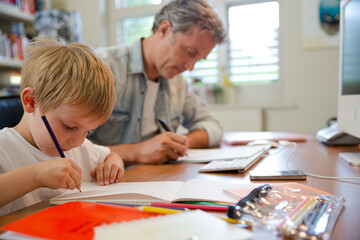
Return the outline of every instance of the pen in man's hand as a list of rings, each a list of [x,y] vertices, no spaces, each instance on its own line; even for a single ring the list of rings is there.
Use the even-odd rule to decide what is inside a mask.
[[[159,118],[158,120],[161,125],[166,131],[171,132],[171,130],[167,124],[165,120]]]
[[[166,121],[160,118],[158,120],[160,124],[167,132],[171,132],[171,130],[169,126],[167,125]],[[188,156],[187,152],[186,154],[185,154],[187,158]]]
[[[48,121],[45,115],[44,115],[41,117],[54,143],[61,157],[61,158],[65,158],[65,155],[61,148],[61,147]],[[81,192],[81,189],[80,188],[76,188],[80,191],[78,192]]]

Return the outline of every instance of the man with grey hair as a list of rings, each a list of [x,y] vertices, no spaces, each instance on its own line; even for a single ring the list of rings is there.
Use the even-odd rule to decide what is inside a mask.
[[[126,164],[141,163],[163,163],[184,156],[189,148],[198,148],[211,147],[219,145],[222,137],[222,128],[217,120],[213,117],[204,104],[189,91],[186,81],[182,78],[181,73],[187,70],[191,71],[198,60],[206,58],[216,44],[222,43],[226,36],[226,32],[219,17],[205,0],[174,0],[167,4],[157,13],[152,30],[153,32],[149,37],[140,39],[131,46],[116,46],[97,49],[98,53],[115,75],[117,100],[112,114],[108,121],[89,135],[90,140],[98,144],[107,145],[124,159]],[[181,124],[190,131],[185,136],[174,133]],[[167,123],[168,128],[160,124],[161,119]]]

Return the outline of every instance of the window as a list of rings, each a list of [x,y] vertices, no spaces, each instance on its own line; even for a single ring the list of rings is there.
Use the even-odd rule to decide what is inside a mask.
[[[153,24],[154,18],[154,16],[147,16],[143,17],[136,17],[126,18],[124,19],[120,18],[117,22],[116,33],[117,31],[116,37],[117,35],[117,43],[119,44],[123,44],[130,45],[135,41],[141,37],[148,37],[151,33],[151,29]]]
[[[193,79],[201,80],[202,83],[209,84],[214,84],[218,83],[218,71],[219,73],[218,66],[218,49],[216,46],[209,54],[206,59],[202,59],[197,62],[194,66],[194,67],[193,71],[185,71],[183,74],[184,78],[190,83]]]
[[[184,77],[190,83],[192,79],[199,79],[206,84],[224,86],[224,76],[234,84],[242,86],[242,94],[237,97],[242,104],[257,104],[261,101],[252,97],[261,93],[265,102],[281,102],[280,66],[279,39],[279,22],[280,14],[278,1],[268,0],[209,0],[215,10],[220,9],[219,13],[228,29],[228,41],[214,48],[207,58],[196,63],[192,72],[187,71],[183,73]],[[169,1],[166,0],[113,0],[108,6],[108,10],[111,16],[109,20],[109,44],[123,44],[130,45],[140,37],[146,37],[150,35],[154,17],[157,12]]]
[[[161,0],[115,0],[115,6],[117,9],[121,8],[125,8],[138,6],[151,5],[156,4],[160,4],[161,2]]]
[[[279,80],[279,62],[278,39],[279,17],[279,4],[276,2],[261,2],[263,3],[240,4],[228,6],[229,43],[227,57],[228,65],[228,73],[230,81],[236,84],[243,83],[267,83]]]
[[[108,1],[107,6],[107,10],[109,13],[108,21],[109,29],[109,38],[108,43],[111,45],[116,44],[120,44],[131,45],[135,41],[141,37],[147,37],[151,34],[151,30],[153,23],[155,14],[158,12],[165,3],[165,0],[114,0],[112,1]]]

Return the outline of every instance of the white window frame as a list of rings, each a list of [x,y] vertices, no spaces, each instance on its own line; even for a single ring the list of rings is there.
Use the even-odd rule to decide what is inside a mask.
[[[283,6],[283,0],[278,0],[279,6],[279,76],[279,80],[270,83],[262,84],[264,83],[255,84],[257,83],[242,84],[238,86],[237,101],[238,105],[251,106],[269,106],[282,104],[284,100],[283,86],[284,60],[284,50],[283,52],[284,41],[282,32],[283,26],[284,21],[282,21],[284,14],[282,10]],[[238,4],[269,2],[274,0],[222,0],[224,1],[216,0],[210,0],[212,4],[217,10],[223,21],[228,30],[227,10],[230,6],[234,6]],[[219,67],[227,69],[229,63],[227,61],[227,53],[228,43],[220,44],[219,51]],[[219,71],[219,83],[223,85],[221,71]]]
[[[151,15],[153,16],[165,5],[167,1],[165,0],[161,0],[161,3],[157,5],[153,5],[139,6],[131,7],[116,9],[115,5],[114,0],[106,0],[108,16],[107,18],[108,26],[108,45],[110,46],[119,44],[117,42],[116,31],[116,27],[118,20],[120,20],[128,18],[133,18]]]

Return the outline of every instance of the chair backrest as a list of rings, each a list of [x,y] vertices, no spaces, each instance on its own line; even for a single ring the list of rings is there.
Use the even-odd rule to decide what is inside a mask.
[[[0,129],[4,128],[5,127],[13,127],[19,123],[22,117],[23,113],[23,109],[20,98],[19,96],[4,96],[0,97]]]

